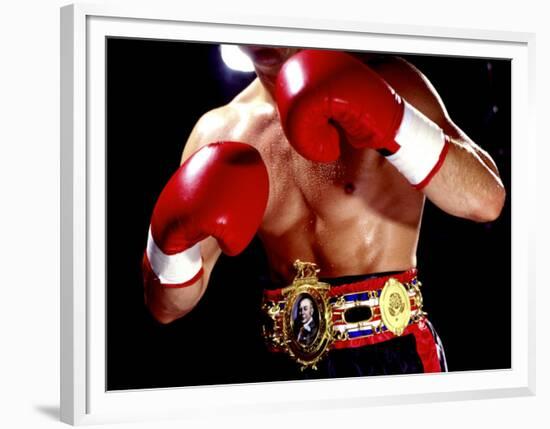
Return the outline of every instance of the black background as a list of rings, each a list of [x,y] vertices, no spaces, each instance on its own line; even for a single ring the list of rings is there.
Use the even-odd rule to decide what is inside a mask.
[[[261,244],[256,240],[238,257],[229,258],[222,255],[213,272],[207,292],[197,307],[185,317],[169,325],[159,325],[149,314],[144,305],[140,264],[146,242],[150,217],[155,201],[166,182],[179,165],[182,149],[195,122],[206,111],[226,103],[254,78],[254,74],[231,71],[223,65],[217,45],[110,38],[107,42],[107,390],[265,381],[271,379],[262,366],[265,355],[258,325],[261,284],[266,280],[267,266]],[[511,331],[510,104],[511,66],[508,60],[475,59],[421,56],[404,56],[427,76],[441,96],[453,121],[494,158],[507,190],[507,201],[501,216],[495,222],[479,224],[447,215],[427,201],[418,251],[419,276],[423,284],[425,308],[444,343],[450,371],[511,368]]]

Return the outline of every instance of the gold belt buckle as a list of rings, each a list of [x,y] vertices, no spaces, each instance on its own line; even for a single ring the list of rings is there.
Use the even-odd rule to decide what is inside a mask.
[[[293,264],[297,272],[292,284],[281,290],[285,304],[283,309],[278,304],[266,309],[268,314],[273,320],[275,328],[272,337],[272,341],[298,363],[302,365],[301,370],[310,367],[317,370],[317,363],[328,351],[330,345],[333,341],[332,310],[329,304],[328,291],[331,285],[319,281],[317,275],[319,270],[315,264],[298,260]]]
[[[411,318],[411,306],[408,292],[404,285],[394,278],[390,278],[385,283],[379,299],[379,304],[382,321],[388,330],[397,336],[400,336],[408,325]]]

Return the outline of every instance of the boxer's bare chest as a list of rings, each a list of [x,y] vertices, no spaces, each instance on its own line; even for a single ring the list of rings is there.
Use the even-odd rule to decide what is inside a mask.
[[[423,196],[412,189],[406,180],[381,156],[375,151],[367,149],[358,150],[344,143],[341,147],[341,155],[338,161],[326,164],[309,161],[297,153],[287,140],[281,127],[276,109],[271,103],[251,98],[237,104],[231,117],[236,118],[226,129],[232,139],[247,142],[257,148],[268,169],[270,188],[268,204],[259,234],[266,248],[273,271],[286,280],[292,277],[292,263],[296,258],[318,263],[328,276],[407,268],[413,264],[419,225],[423,204]]]

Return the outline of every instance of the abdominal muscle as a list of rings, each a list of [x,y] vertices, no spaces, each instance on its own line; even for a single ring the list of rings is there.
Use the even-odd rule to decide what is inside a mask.
[[[345,149],[339,161],[331,164],[318,164],[303,159],[290,148],[288,154],[275,160],[264,155],[270,174],[270,196],[267,210],[259,234],[266,250],[274,282],[289,284],[296,275],[292,265],[296,259],[316,263],[321,270],[319,275],[324,278],[337,277],[408,269],[416,265],[416,250],[424,199],[421,193],[413,189],[398,172],[373,150]]]

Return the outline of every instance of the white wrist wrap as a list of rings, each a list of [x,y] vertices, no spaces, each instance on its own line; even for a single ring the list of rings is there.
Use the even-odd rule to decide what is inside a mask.
[[[202,260],[200,250],[200,243],[196,244],[183,252],[172,255],[165,254],[155,243],[151,233],[151,229],[149,228],[148,240],[146,251],[151,268],[162,284],[179,284],[187,282],[197,275],[202,267]]]
[[[434,123],[428,119],[414,107],[404,100],[404,112],[402,121],[394,140],[400,145],[400,149],[392,155],[386,157],[412,185],[417,185],[427,178],[438,163],[440,156],[445,145],[445,137],[443,131]]]

